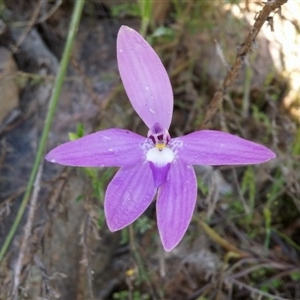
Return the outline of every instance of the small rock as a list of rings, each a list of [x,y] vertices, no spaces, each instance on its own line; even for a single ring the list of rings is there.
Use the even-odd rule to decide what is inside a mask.
[[[6,32],[7,27],[3,20],[0,19],[0,36]]]

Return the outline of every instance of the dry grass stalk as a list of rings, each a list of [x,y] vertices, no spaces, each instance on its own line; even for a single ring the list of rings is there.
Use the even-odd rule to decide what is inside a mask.
[[[211,101],[210,102],[207,110],[201,125],[201,129],[203,129],[211,127],[211,121],[217,110],[226,93],[227,89],[232,85],[238,76],[248,53],[251,49],[259,32],[266,21],[269,25],[271,19],[273,23],[273,17],[270,16],[271,13],[275,11],[280,10],[281,6],[289,0],[272,0],[264,3],[264,7],[258,14],[255,22],[253,26],[250,30],[245,40],[241,45],[238,51],[235,62],[231,68],[228,72],[221,86],[215,93]]]

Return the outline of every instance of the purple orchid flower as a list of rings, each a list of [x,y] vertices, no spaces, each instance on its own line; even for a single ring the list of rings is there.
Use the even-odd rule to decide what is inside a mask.
[[[149,128],[148,136],[144,137],[127,130],[114,128],[93,133],[74,141],[62,144],[48,153],[45,160],[67,166],[94,167],[114,166],[121,167],[107,187],[104,203],[105,214],[108,226],[111,231],[120,230],[135,221],[148,207],[157,193],[156,207],[158,228],[163,246],[166,251],[172,250],[181,240],[191,220],[197,199],[197,181],[192,165],[231,165],[254,164],[265,162],[275,157],[274,153],[266,147],[224,132],[209,130],[198,131],[181,137],[171,138],[168,132],[171,121],[173,109],[173,97],[172,88],[166,70],[155,52],[139,33],[128,27],[122,26],[119,31],[117,39],[117,54],[119,71],[127,94],[135,110]]]

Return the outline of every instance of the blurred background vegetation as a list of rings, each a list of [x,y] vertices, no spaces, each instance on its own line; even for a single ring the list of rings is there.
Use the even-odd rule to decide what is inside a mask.
[[[262,165],[239,167],[195,167],[198,181],[198,200],[192,223],[182,242],[168,254],[161,248],[155,218],[155,204],[151,206],[132,226],[116,233],[109,232],[105,223],[103,201],[106,186],[116,172],[116,168],[96,169],[65,168],[45,163],[38,173],[41,177],[35,180],[36,202],[31,199],[12,242],[0,265],[0,299],[135,299],[202,299],[300,299],[300,159],[300,110],[299,106],[300,70],[299,1],[261,1],[151,0],[110,1],[87,0],[83,8],[79,29],[73,46],[67,73],[47,141],[48,150],[61,143],[101,129],[113,127],[127,128],[146,136],[147,129],[132,108],[122,87],[117,68],[115,46],[118,29],[124,24],[141,32],[158,53],[168,71],[174,91],[174,113],[170,132],[173,137],[204,128],[226,131],[268,146],[278,155],[276,159]],[[0,247],[2,247],[16,217],[38,150],[45,119],[49,111],[49,102],[64,50],[75,0],[0,0]],[[260,13],[269,2],[283,4],[268,15],[254,42],[250,44],[246,53],[240,54]],[[222,91],[221,101],[211,105],[217,91]],[[25,228],[29,228],[29,238],[24,243]],[[236,71],[236,78],[231,81],[231,71]],[[236,60],[243,62],[234,69]]]

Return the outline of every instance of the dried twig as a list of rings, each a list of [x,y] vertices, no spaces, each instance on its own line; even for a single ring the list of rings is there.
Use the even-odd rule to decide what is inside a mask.
[[[17,259],[14,272],[14,281],[12,293],[13,297],[13,299],[17,300],[19,299],[18,294],[18,290],[20,282],[21,272],[23,265],[23,260],[25,256],[25,254],[28,250],[27,249],[28,244],[32,228],[36,206],[37,201],[40,188],[40,183],[42,171],[42,164],[40,164],[38,172],[34,184],[34,188],[30,203],[29,208],[28,218],[24,229],[24,233],[23,238],[20,249],[18,258]]]
[[[41,7],[42,7],[43,2],[44,1],[40,0],[37,5],[32,14],[32,16],[29,21],[27,25],[27,26],[22,34],[19,38],[16,44],[15,46],[14,44],[14,51],[12,52],[16,53],[18,50],[20,46],[25,39],[29,32],[31,30],[35,23],[36,19],[37,19],[40,12]]]
[[[264,296],[270,299],[279,300],[287,300],[289,299],[285,298],[279,296],[273,295],[269,293],[263,291],[251,286],[244,283],[240,281],[233,279],[229,281],[236,285],[240,288],[242,288],[246,289],[252,293]]]
[[[47,12],[39,17],[37,17],[33,15],[32,16],[29,21],[20,21],[14,22],[11,24],[15,27],[20,27],[29,26],[29,22],[31,25],[31,27],[35,26],[35,25],[43,23],[47,21],[59,8],[62,5],[63,1],[64,0],[56,0],[55,2],[49,10],[47,6],[46,8]],[[40,14],[41,13],[43,9],[43,5],[47,5],[50,4],[42,0],[40,3],[41,3],[42,7],[38,8],[38,14]]]
[[[215,93],[209,105],[201,125],[202,129],[210,127],[212,118],[215,114],[219,106],[225,95],[227,88],[232,85],[238,76],[240,70],[244,63],[247,54],[251,49],[255,41],[256,37],[264,24],[266,22],[270,23],[270,16],[271,12],[275,11],[280,9],[282,5],[286,3],[289,0],[271,0],[273,1],[263,2],[264,6],[262,10],[258,14],[255,22],[253,26],[250,30],[245,40],[242,44],[237,54],[236,60],[232,67],[227,73],[222,85]]]
[[[61,5],[62,4],[62,0],[56,0],[55,4],[49,9],[47,13],[42,16],[37,20],[35,24],[43,23],[44,22],[52,16],[58,9]]]
[[[92,221],[91,216],[87,214],[82,225],[81,232],[80,231],[81,236],[80,243],[82,245],[83,249],[83,257],[81,262],[86,271],[88,286],[89,299],[94,299],[92,284],[93,279],[92,276],[92,271],[90,263],[90,253],[87,238],[88,240],[88,232],[90,229]]]
[[[285,265],[281,263],[271,262],[267,262],[265,263],[257,264],[241,271],[232,274],[227,277],[228,280],[236,279],[248,275],[248,274],[261,269],[271,269],[288,270],[290,273],[291,271],[291,270],[295,269],[291,264],[287,264]]]
[[[242,191],[240,187],[236,170],[233,167],[232,171],[234,183],[235,183],[239,197],[243,205],[245,213],[248,215],[251,213],[250,209],[246,201]]]

